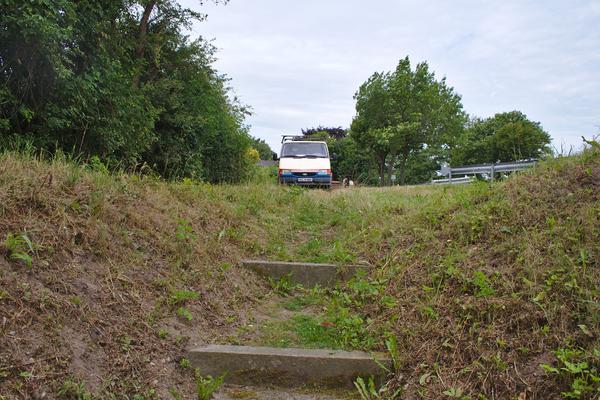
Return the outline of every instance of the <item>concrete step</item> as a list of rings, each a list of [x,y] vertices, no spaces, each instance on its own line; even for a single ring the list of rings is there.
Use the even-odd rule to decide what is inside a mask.
[[[374,359],[389,368],[391,361],[382,353],[371,354],[366,352],[317,349],[276,348],[264,347],[221,345],[209,345],[191,349],[188,353],[188,358],[194,367],[199,369],[201,375],[219,376],[226,373],[226,382],[245,385],[272,384],[291,387],[309,384],[329,386],[351,386],[355,378],[359,376],[365,377],[372,376],[379,381],[387,374]]]
[[[357,393],[355,388],[344,388],[306,387],[283,387],[275,385],[266,385],[262,386],[248,385],[237,385],[225,383],[214,396],[214,400],[234,400],[238,399],[257,400],[353,400],[357,399]]]
[[[334,264],[290,262],[253,260],[242,260],[242,266],[250,269],[261,275],[278,280],[285,277],[290,276],[292,283],[301,284],[308,287],[318,285],[325,287],[333,287],[339,281],[344,281],[349,279],[360,269],[365,269],[369,266],[361,265],[354,265],[338,266]]]

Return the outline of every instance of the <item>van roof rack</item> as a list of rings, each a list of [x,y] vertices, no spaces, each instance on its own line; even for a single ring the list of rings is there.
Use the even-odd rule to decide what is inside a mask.
[[[302,136],[294,135],[282,135],[282,138],[281,143],[283,143],[289,141],[299,141],[304,140],[306,139]]]
[[[281,143],[287,142],[290,141],[318,141],[320,142],[325,140],[323,139],[308,136],[298,135],[282,135],[282,138]]]

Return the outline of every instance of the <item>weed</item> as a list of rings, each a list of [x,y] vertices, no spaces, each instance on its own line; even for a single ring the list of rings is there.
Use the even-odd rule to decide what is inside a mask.
[[[466,396],[465,397],[463,390],[459,388],[451,387],[441,393],[445,395],[445,396],[453,399],[468,400],[470,399]]]
[[[496,354],[491,356],[490,359],[495,367],[498,371],[503,372],[507,370],[508,369],[508,365],[502,358],[500,352]]]
[[[213,394],[218,390],[223,383],[225,376],[225,374],[215,378],[209,375],[207,376],[201,376],[199,369],[195,369],[195,380],[197,392],[198,400],[209,400],[213,398]]]
[[[108,174],[109,172],[108,168],[102,161],[98,156],[95,155],[91,157],[90,158],[88,162],[88,166],[90,170],[104,174]]]
[[[475,271],[473,278],[470,283],[476,287],[475,296],[480,297],[486,297],[494,295],[495,291],[492,286],[486,274],[481,271]]]
[[[183,369],[188,369],[192,367],[190,360],[184,357],[182,357],[179,362],[180,367],[185,368]]]
[[[127,335],[124,335],[121,339],[121,347],[124,352],[128,353],[131,349],[133,341],[133,338]]]
[[[541,364],[540,367],[550,374],[556,375],[569,386],[569,390],[561,393],[565,398],[574,399],[591,399],[600,397],[600,371],[598,367],[600,364],[600,349],[594,349],[591,355],[586,356],[584,351],[580,349],[568,348],[560,348],[554,352],[558,362],[556,367],[546,364]]]
[[[328,315],[331,325],[335,331],[333,335],[335,339],[336,347],[347,349],[359,349],[368,350],[373,348],[380,341],[376,335],[367,328],[372,321],[344,307],[336,307],[335,309],[329,310]]]
[[[354,385],[360,395],[362,400],[381,399],[395,399],[402,392],[402,388],[398,388],[394,393],[388,395],[389,389],[387,385],[377,388],[372,377],[370,377],[366,383],[362,377],[358,377],[354,383]],[[376,364],[388,373],[392,373],[395,371],[399,371],[400,367],[400,356],[396,337],[390,336],[386,341],[386,347],[392,361],[392,366],[393,370],[390,370],[386,365],[382,364],[379,360],[375,359]]]
[[[199,298],[199,294],[196,292],[185,290],[174,290],[171,294],[168,300],[168,305],[172,307],[183,304],[190,300],[196,300]]]
[[[19,376],[26,379],[34,377],[33,376],[33,374],[29,371],[23,371],[19,373]]]
[[[368,328],[372,321],[361,314],[359,310],[371,303],[378,303],[386,307],[392,306],[393,302],[385,300],[385,296],[381,296],[384,281],[368,280],[363,277],[359,274],[357,277],[350,280],[346,288],[332,291],[332,298],[327,310],[327,316],[332,325],[335,329],[335,339],[338,347],[343,348],[361,349],[368,350],[374,347],[378,343],[380,343],[376,333]]]
[[[176,234],[176,239],[180,241],[191,241],[197,238],[194,232],[193,228],[189,222],[181,218],[178,222]]]
[[[308,347],[336,347],[333,335],[334,331],[329,323],[319,321],[316,317],[307,315],[299,315],[292,318],[293,328],[301,344]]]
[[[358,377],[354,383],[355,386],[362,400],[381,399],[382,397],[378,390],[376,388],[374,381],[371,376],[366,383],[362,377]]]
[[[270,285],[273,291],[278,294],[282,296],[287,296],[291,294],[291,293],[297,285],[292,283],[292,275],[291,273],[285,276],[284,276],[277,280],[270,277],[268,279]]]
[[[78,296],[71,296],[69,299],[70,302],[75,306],[80,306],[82,303],[82,301],[80,297]]]
[[[225,262],[221,264],[219,268],[222,272],[225,272],[233,267],[233,264],[226,262]]]
[[[188,321],[192,321],[193,318],[191,313],[188,309],[184,307],[181,307],[177,309],[177,315],[182,318],[186,319]]]
[[[398,347],[397,340],[395,336],[390,336],[386,341],[386,348],[390,357],[392,361],[392,367],[395,372],[400,370],[400,353]]]
[[[367,400],[388,399],[392,400],[398,398],[402,390],[398,388],[395,392],[391,392],[387,386],[383,386],[378,389],[372,376],[366,381],[361,377],[359,377],[354,381],[354,385],[360,396],[361,400]]]
[[[432,306],[431,306],[425,305],[427,306],[422,306],[421,311],[423,314],[424,315],[432,319],[432,320],[436,320],[438,318],[438,314]]]
[[[61,387],[58,392],[58,397],[71,400],[93,400],[93,395],[86,389],[84,381],[78,382],[69,379],[64,381]]]
[[[196,240],[197,240],[197,236],[194,232],[193,228],[187,220],[183,219],[179,219],[178,224],[176,230],[175,239],[175,245],[177,261],[178,265],[187,265],[192,255],[194,246],[193,245]]]
[[[33,259],[31,255],[36,251],[37,246],[31,241],[26,233],[15,235],[11,233],[8,233],[2,246],[7,250],[9,259],[15,261],[21,262],[31,269],[33,263]]]
[[[171,388],[170,387],[169,392],[173,397],[176,400],[183,400],[183,398],[181,394],[179,394],[175,388]]]
[[[168,331],[166,329],[162,329],[162,328],[158,330],[157,335],[160,339],[166,339],[168,336]]]

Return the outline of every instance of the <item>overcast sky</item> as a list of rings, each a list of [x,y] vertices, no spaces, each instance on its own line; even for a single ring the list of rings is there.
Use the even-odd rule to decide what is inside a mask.
[[[400,59],[408,55],[413,63],[427,61],[438,77],[446,77],[448,82],[462,97],[465,112],[485,118],[495,113],[517,109],[542,124],[554,139],[554,146],[580,146],[582,134],[589,137],[600,131],[600,0],[526,1],[506,1],[282,0],[231,0],[227,6],[206,5],[200,8],[198,0],[182,0],[181,4],[208,13],[208,20],[194,25],[192,35],[212,39],[219,50],[216,68],[230,77],[232,87],[244,103],[252,106],[253,114],[248,120],[253,135],[264,139],[277,151],[281,134],[299,134],[301,129],[319,125],[348,127],[355,112],[353,94],[373,72],[393,70]]]

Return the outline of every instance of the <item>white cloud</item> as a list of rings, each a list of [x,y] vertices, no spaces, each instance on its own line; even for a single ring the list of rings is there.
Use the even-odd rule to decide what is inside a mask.
[[[379,0],[368,2],[361,0],[231,0],[227,6],[206,6],[202,9],[209,15],[208,21],[194,25],[193,34],[216,38],[215,44],[220,48],[217,68],[232,78],[232,83],[241,99],[253,107],[254,114],[250,119],[253,135],[265,138],[276,149],[281,134],[299,133],[300,129],[320,124],[348,126],[354,113],[353,93],[373,72],[393,69],[400,58],[408,54],[413,62],[426,60],[439,77],[446,76],[449,83],[462,95],[465,110],[473,115],[485,116],[517,108],[542,123],[555,139],[555,144],[578,145],[582,134],[591,135],[600,123],[600,82],[598,78],[600,67],[600,3],[596,1],[459,1],[434,1],[430,2]],[[182,0],[183,4],[197,8],[198,0]]]

